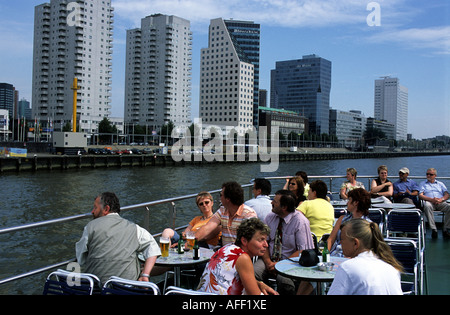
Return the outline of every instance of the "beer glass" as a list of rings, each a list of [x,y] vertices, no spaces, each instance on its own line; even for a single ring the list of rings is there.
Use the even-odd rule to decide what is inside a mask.
[[[186,233],[187,247],[191,250],[192,250],[194,246],[195,242],[195,234],[192,232],[188,232]]]
[[[160,242],[161,256],[163,257],[167,257],[169,256],[169,252],[170,242],[169,238],[160,237]]]

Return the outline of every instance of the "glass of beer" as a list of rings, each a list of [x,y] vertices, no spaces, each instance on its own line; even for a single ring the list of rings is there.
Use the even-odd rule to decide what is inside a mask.
[[[160,242],[161,256],[163,257],[167,257],[169,256],[169,252],[170,242],[169,238],[160,237]]]
[[[192,250],[194,246],[195,242],[195,234],[192,232],[188,232],[186,233],[187,247],[191,250]]]

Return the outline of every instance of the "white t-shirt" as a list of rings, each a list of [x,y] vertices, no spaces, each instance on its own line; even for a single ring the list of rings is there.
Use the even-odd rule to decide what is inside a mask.
[[[360,254],[356,257],[343,262],[336,271],[336,275],[327,295],[402,295],[400,276],[400,272],[392,266],[378,258],[372,251],[367,251]]]

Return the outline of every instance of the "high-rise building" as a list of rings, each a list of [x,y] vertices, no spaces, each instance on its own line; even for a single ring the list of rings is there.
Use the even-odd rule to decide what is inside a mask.
[[[330,103],[331,81],[331,72],[332,66],[331,62],[316,55],[306,55],[301,59],[276,62],[276,69],[271,71],[271,88],[270,99],[271,107],[293,111],[303,115],[309,119],[309,132],[316,134],[329,133],[329,117]]]
[[[408,89],[400,84],[400,80],[398,78],[384,77],[375,81],[374,112],[375,120],[383,120],[395,126],[395,140],[407,140],[408,114]]]
[[[223,19],[219,18],[211,20],[209,31],[209,47],[201,50],[200,95],[200,115],[204,123],[209,125],[228,126],[235,127],[240,131],[244,132],[253,127],[254,85],[254,66],[249,58],[243,51],[229,31]]]
[[[258,127],[259,106],[266,106],[259,103],[259,88],[260,66],[260,25],[251,21],[225,20],[224,22],[236,48],[250,60],[254,67],[254,84],[253,107],[253,124],[257,129]]]
[[[0,109],[7,110],[8,112],[9,117],[14,118],[15,106],[15,99],[16,91],[13,85],[12,84],[4,83],[0,83]]]
[[[73,82],[76,77],[78,81],[77,100],[77,125],[80,131],[87,132],[96,132],[100,120],[111,115],[111,100],[113,13],[110,0],[95,1],[91,0],[70,2],[66,0],[53,0],[35,7],[34,46],[33,71],[33,87],[32,102],[33,116],[42,121],[52,121],[56,130],[60,130],[66,123],[73,123]]]
[[[127,30],[126,74],[125,95],[125,122],[129,124],[135,124],[157,128],[171,121],[176,125],[185,125],[191,122],[191,101],[192,53],[192,34],[189,21],[179,17],[157,14],[146,17],[141,20],[141,28]]]

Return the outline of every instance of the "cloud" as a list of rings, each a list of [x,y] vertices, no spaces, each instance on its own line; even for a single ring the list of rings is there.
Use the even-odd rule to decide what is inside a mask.
[[[383,31],[375,35],[371,36],[370,40],[373,42],[382,43],[395,43],[413,49],[419,49],[427,50],[436,54],[450,55],[450,26],[438,26],[440,27],[417,28],[412,28],[400,30],[398,29]]]
[[[188,19],[194,25],[208,25],[210,20],[219,17],[226,19],[232,18],[238,20],[250,20],[270,26],[299,27],[319,27],[360,23],[365,23],[368,13],[367,4],[371,1],[351,0],[234,0],[220,1],[216,0],[116,0],[112,3],[115,8],[115,14],[125,19],[132,20],[135,26],[139,26],[142,18],[148,15],[158,13],[174,15]],[[384,8],[389,8],[404,0],[394,0],[386,1],[380,0]]]

